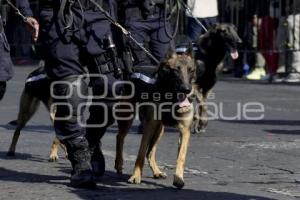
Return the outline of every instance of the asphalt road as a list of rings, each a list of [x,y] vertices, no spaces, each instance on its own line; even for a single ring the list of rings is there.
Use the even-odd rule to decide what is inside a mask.
[[[168,178],[164,180],[158,180],[152,179],[149,167],[145,166],[142,185],[133,185],[126,183],[132,170],[141,135],[135,134],[136,126],[126,138],[125,149],[126,157],[124,175],[118,176],[115,172],[113,167],[115,147],[116,126],[112,127],[104,137],[103,142],[107,165],[107,171],[104,177],[98,180],[98,189],[91,191],[69,187],[70,164],[60,151],[61,159],[56,163],[47,162],[51,142],[54,136],[54,132],[50,122],[48,114],[42,106],[23,131],[17,147],[17,153],[14,158],[6,157],[6,153],[13,134],[13,127],[6,124],[17,117],[19,99],[27,74],[34,68],[30,67],[17,67],[14,79],[9,82],[7,94],[0,105],[0,199],[6,200],[59,199],[84,199],[88,200],[97,199],[140,199],[147,200],[158,199],[183,200],[187,199],[196,200],[243,200],[300,199],[300,85],[288,85],[255,83],[227,80],[219,81],[211,98],[210,110],[215,119],[210,121],[207,131],[200,135],[192,135],[186,164],[184,189],[178,190],[171,186],[175,169],[178,134],[175,129],[168,129],[159,146],[157,158],[162,169],[167,172]],[[259,120],[247,120],[247,117],[259,117],[264,117]],[[254,109],[256,109],[256,113],[248,113]]]

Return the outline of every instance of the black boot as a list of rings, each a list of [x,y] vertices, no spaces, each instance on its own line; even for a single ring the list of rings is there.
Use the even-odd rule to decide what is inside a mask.
[[[91,156],[92,154],[91,160],[91,164],[93,172],[94,175],[98,177],[103,175],[105,172],[105,159],[101,149],[101,143],[100,141],[97,145],[91,146],[90,145]]]
[[[91,164],[93,172],[94,175],[98,177],[103,175],[105,171],[105,159],[101,149],[101,145],[100,138],[101,138],[103,134],[96,134],[92,131],[87,131],[86,138],[89,144],[89,148],[91,156]]]
[[[71,176],[71,183],[70,183],[72,187],[81,188],[85,188],[92,189],[96,187],[96,183],[94,181],[91,165],[90,166],[91,157],[86,138],[81,136],[76,138],[70,139],[63,141],[63,144],[65,144],[68,153],[68,157],[71,163],[73,168]]]

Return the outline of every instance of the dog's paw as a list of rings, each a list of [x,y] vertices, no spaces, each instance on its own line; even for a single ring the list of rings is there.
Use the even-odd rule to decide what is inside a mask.
[[[194,134],[201,134],[206,132],[206,130],[207,122],[205,126],[205,124],[203,124],[203,121],[199,119],[196,119],[193,123],[191,128],[191,132]]]
[[[15,152],[9,152],[11,151],[7,152],[6,156],[12,157],[15,156]]]
[[[182,189],[184,186],[184,182],[183,178],[176,175],[174,175],[173,185],[179,189]]]
[[[115,166],[115,171],[116,169],[117,174],[123,174],[123,167],[117,166]]]
[[[50,154],[49,159],[48,161],[51,162],[57,162],[59,158],[57,155],[51,155]]]
[[[201,134],[206,132],[206,129],[200,127],[196,124],[194,124],[191,129],[191,133],[194,134]]]
[[[123,159],[116,159],[115,162],[115,167],[114,167],[117,172],[117,174],[123,174],[122,170],[123,172]]]
[[[154,179],[166,179],[167,178],[167,174],[165,172],[161,172],[153,175]]]
[[[129,183],[134,184],[140,184],[141,182],[141,176],[133,176],[135,175],[131,176],[129,180],[128,181]]]

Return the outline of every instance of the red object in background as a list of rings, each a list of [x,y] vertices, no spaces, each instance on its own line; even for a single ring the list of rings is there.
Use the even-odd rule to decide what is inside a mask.
[[[272,50],[276,50],[276,44],[275,46],[276,36],[276,32],[278,25],[278,19],[274,18],[272,18],[268,16],[269,17],[263,17],[259,28],[258,35],[258,48],[263,51],[263,55],[266,61],[267,68],[267,72],[271,74],[272,74],[276,73],[277,67],[278,69],[279,59],[279,53],[275,52],[272,52]]]

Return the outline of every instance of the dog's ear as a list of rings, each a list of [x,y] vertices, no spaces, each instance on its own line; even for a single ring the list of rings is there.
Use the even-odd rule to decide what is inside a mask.
[[[171,58],[176,58],[177,56],[176,52],[174,50],[170,49],[169,49],[167,54],[166,55],[166,60],[173,59]]]
[[[227,30],[228,25],[222,24],[220,24],[220,30],[224,32]]]
[[[216,23],[213,25],[212,26],[210,29],[210,32],[213,33],[217,33],[217,32],[220,28],[222,25],[221,23]]]
[[[216,30],[217,28],[220,24],[221,23],[216,22],[218,23],[216,23],[211,26],[211,30]]]

